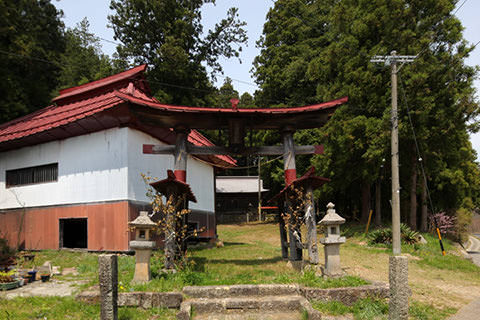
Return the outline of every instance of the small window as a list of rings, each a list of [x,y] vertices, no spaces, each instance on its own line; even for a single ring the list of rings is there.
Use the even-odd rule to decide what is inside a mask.
[[[332,235],[336,235],[337,234],[336,230],[337,232],[336,227],[331,227],[331,233]]]
[[[10,187],[49,182],[58,181],[58,163],[53,163],[55,164],[50,164],[32,167],[23,168],[11,170],[6,170],[6,188]]]

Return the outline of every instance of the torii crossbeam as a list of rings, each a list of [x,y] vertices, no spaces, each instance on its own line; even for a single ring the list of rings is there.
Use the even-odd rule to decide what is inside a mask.
[[[316,128],[322,127],[333,114],[336,108],[349,100],[345,97],[320,104],[300,107],[274,108],[238,109],[233,103],[231,108],[217,108],[174,106],[162,104],[124,93],[117,93],[118,97],[129,103],[130,109],[139,121],[149,126],[168,128],[173,128],[176,135],[176,145],[143,145],[143,153],[150,154],[174,154],[174,171],[176,178],[180,181],[186,182],[187,166],[187,155],[226,155],[230,156],[239,155],[283,155],[285,175],[285,184],[289,186],[296,178],[295,154],[318,154],[323,153],[323,146],[294,146],[293,134],[296,130]],[[190,145],[187,140],[188,134],[192,129],[223,130],[228,130],[229,146],[211,146],[201,147]],[[279,130],[282,134],[283,146],[274,146],[245,147],[245,133],[249,130],[265,130],[268,129]],[[296,255],[295,260],[303,258]]]

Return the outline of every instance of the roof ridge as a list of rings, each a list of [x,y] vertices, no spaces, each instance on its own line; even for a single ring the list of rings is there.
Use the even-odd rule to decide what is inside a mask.
[[[100,88],[131,78],[140,74],[143,74],[146,69],[147,65],[143,63],[143,65],[138,66],[110,76],[106,77],[93,81],[87,83],[79,86],[72,87],[65,89],[59,91],[59,96],[55,97],[52,101],[57,102],[63,99],[94,90]]]
[[[6,136],[11,135],[16,133],[20,133],[32,130],[46,125],[48,124],[43,123],[41,124],[35,125],[27,128],[9,132],[4,132],[0,132],[0,136]],[[114,96],[109,96],[111,97],[107,97],[104,99],[100,100],[100,102],[109,102],[97,107],[96,109],[98,109],[104,107],[104,106],[114,102],[114,101],[118,99],[118,97]],[[65,113],[65,109],[64,111],[59,112],[35,119],[35,120],[39,120],[46,119],[57,116],[58,114]],[[76,116],[89,112],[93,111],[91,110],[86,110],[88,111],[78,113],[70,116],[68,118],[76,117]],[[71,111],[85,107],[85,105],[81,105],[77,107],[69,109],[69,111]],[[92,102],[88,104],[86,106],[96,104],[96,102]],[[1,131],[1,127],[0,130]]]

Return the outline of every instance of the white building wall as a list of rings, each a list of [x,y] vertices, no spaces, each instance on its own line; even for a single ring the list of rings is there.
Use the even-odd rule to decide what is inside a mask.
[[[114,128],[99,132],[5,152],[0,153],[0,209],[18,208],[24,206],[28,207],[83,203],[126,199],[128,195],[127,184],[128,173],[127,166],[127,128]],[[42,165],[50,163],[58,163],[58,181],[45,183],[5,188],[6,170]]]
[[[173,155],[162,155],[142,154],[142,148],[143,144],[164,144],[159,140],[139,131],[132,129],[128,129],[128,175],[129,179],[128,192],[128,198],[131,200],[150,202],[146,195],[147,187],[141,176],[142,173],[161,180],[167,178],[167,169],[173,170],[174,164]],[[189,208],[214,212],[214,175],[213,167],[210,165],[189,157],[187,161],[187,183],[189,183],[193,192],[197,199],[198,203],[190,203]]]
[[[167,169],[173,169],[173,155],[149,155],[142,152],[143,144],[164,144],[160,141],[140,131],[128,128],[113,128],[99,132],[0,153],[0,209],[57,205],[120,200],[132,200],[146,202],[150,201],[146,196],[146,186],[141,176],[144,173],[160,179],[166,178]],[[187,162],[187,181],[191,186],[198,202],[189,204],[191,209],[214,211],[214,184],[213,167],[190,157]],[[50,163],[58,163],[58,181],[45,183],[5,188],[6,170],[42,165]]]

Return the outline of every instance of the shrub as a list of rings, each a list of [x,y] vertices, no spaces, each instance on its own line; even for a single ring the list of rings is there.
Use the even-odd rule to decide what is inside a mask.
[[[461,243],[464,243],[468,241],[469,234],[469,230],[468,229],[472,222],[472,217],[473,215],[471,211],[465,208],[460,208],[457,212],[457,217],[455,227],[455,231],[454,236],[455,240]]]
[[[455,217],[450,216],[444,212],[439,212],[429,217],[430,221],[430,229],[434,232],[436,232],[435,227],[435,223],[434,219],[436,219],[437,223],[437,225],[441,233],[445,235],[447,234],[454,235],[455,231],[455,227],[456,221]]]
[[[368,239],[370,244],[392,244],[392,232],[391,228],[384,228],[382,229],[377,229],[373,231],[368,234]],[[408,226],[402,223],[400,226],[401,238],[403,243],[410,244],[416,244],[419,239],[419,233],[410,229]]]
[[[8,246],[8,242],[5,238],[0,238],[0,272],[2,268],[6,270],[9,266],[15,264],[15,261],[16,251]]]

